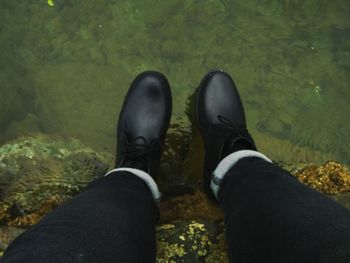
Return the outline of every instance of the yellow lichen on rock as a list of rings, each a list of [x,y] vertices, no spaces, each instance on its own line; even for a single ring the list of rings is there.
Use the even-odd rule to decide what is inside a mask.
[[[197,221],[193,220],[191,221],[182,221],[174,222],[174,228],[164,228],[161,226],[157,227],[158,249],[157,258],[157,262],[208,262],[205,260],[209,257],[212,261],[216,256],[223,259],[221,262],[227,262],[227,254],[225,254],[226,244],[222,234],[218,240],[217,236],[224,232],[223,225],[212,224],[212,222],[204,221]]]
[[[171,244],[167,242],[161,241],[158,242],[157,257],[157,263],[170,262],[172,262],[168,260],[171,260],[173,258],[183,257],[186,253],[183,245],[176,243]]]
[[[202,257],[207,255],[208,253],[208,249],[207,249],[211,244],[210,240],[209,239],[208,232],[204,225],[204,224],[196,222],[197,221],[192,221],[192,223],[188,225],[188,229],[185,235],[184,234],[184,239],[189,240],[191,241],[193,245],[191,247],[193,251],[197,253],[199,257]]]
[[[350,192],[350,174],[347,168],[341,164],[333,161],[330,161],[320,166],[314,165],[307,167],[295,173],[295,175],[300,181],[316,190],[325,194],[335,194],[343,192]]]
[[[159,228],[159,229],[166,230],[170,229],[175,228],[175,225],[171,224],[163,224],[165,225],[161,225]]]

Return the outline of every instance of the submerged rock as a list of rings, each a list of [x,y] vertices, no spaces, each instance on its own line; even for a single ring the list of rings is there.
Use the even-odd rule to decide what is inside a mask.
[[[80,192],[89,182],[98,177],[103,175],[109,167],[111,156],[100,154],[93,151],[80,143],[79,141],[71,139],[67,140],[54,140],[43,136],[38,137],[24,137],[9,143],[0,148],[0,224],[25,227],[29,226],[36,222],[44,215],[63,202]]]

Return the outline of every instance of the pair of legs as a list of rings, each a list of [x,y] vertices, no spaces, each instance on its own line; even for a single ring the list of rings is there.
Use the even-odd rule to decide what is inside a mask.
[[[230,257],[233,262],[350,262],[350,213],[342,207],[328,198],[301,184],[286,171],[277,167],[265,156],[258,152],[254,143],[246,128],[244,112],[234,83],[226,73],[216,71],[208,74],[201,82],[197,98],[197,119],[205,144],[206,155],[203,182],[208,197],[217,201],[223,210],[227,231],[228,248]],[[164,76],[153,71],[141,75],[134,81],[125,100],[119,120],[118,129],[117,169],[112,171],[108,175],[93,182],[80,194],[42,219],[39,223],[13,241],[5,253],[2,262],[136,262],[154,262],[156,254],[155,226],[158,218],[158,207],[159,191],[153,179],[159,165],[162,142],[170,119],[171,109],[170,89]]]

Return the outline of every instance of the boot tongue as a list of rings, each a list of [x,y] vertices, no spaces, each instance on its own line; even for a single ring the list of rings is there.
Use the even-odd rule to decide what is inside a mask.
[[[125,167],[133,168],[142,170],[148,173],[148,161],[146,157],[147,156],[141,156],[139,157],[130,159],[125,161],[126,162],[122,165]],[[144,151],[145,147],[146,144],[147,146],[147,141],[142,137],[137,137],[133,142],[133,151],[137,152],[138,151]]]
[[[255,146],[247,139],[243,137],[237,137],[237,135],[233,134],[227,138],[224,144],[223,150],[222,153],[223,154],[222,158],[224,158],[230,154],[237,151],[244,150],[256,150]]]
[[[146,139],[142,137],[137,137],[134,141],[135,147],[138,148],[143,148],[144,145],[147,144]]]
[[[148,173],[148,165],[147,161],[141,158],[138,160],[127,160],[123,165],[123,167],[133,168],[141,170],[147,173]]]

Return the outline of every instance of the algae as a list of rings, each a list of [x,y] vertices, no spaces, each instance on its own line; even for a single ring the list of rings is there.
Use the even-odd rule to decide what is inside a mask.
[[[113,160],[110,155],[96,153],[76,140],[53,140],[42,135],[35,137],[24,137],[0,147],[0,224],[5,225],[27,227],[38,221],[44,215],[60,204],[82,191],[89,182],[101,176],[106,172]]]
[[[284,142],[331,155],[333,159],[350,164],[347,146],[350,142],[347,135],[350,129],[347,119],[349,111],[349,61],[349,22],[348,18],[349,2],[344,0],[332,2],[311,0],[303,1],[272,1],[268,3],[256,1],[155,1],[55,1],[55,9],[31,0],[24,4],[15,1],[3,0],[0,8],[2,67],[7,73],[1,77],[1,82],[10,88],[0,87],[10,106],[1,106],[0,124],[1,130],[5,130],[15,116],[17,122],[27,111],[39,117],[42,132],[82,138],[83,142],[99,151],[105,147],[113,154],[115,124],[122,99],[133,77],[141,71],[151,69],[162,70],[169,78],[174,92],[174,125],[180,125],[186,136],[191,127],[185,113],[186,107],[184,102],[193,92],[205,72],[213,68],[222,68],[233,74],[245,105],[250,129],[281,141],[281,147],[285,147]],[[288,152],[281,152],[278,159],[292,158]],[[274,154],[270,148],[266,154]],[[87,108],[91,101],[93,109]],[[169,134],[176,133],[176,130],[170,130]]]
[[[335,162],[319,166],[327,161],[334,160],[349,166],[350,125],[348,121],[350,91],[347,86],[350,80],[350,21],[348,17],[350,2],[345,0],[325,1],[308,0],[262,1],[198,1],[194,0],[136,1],[90,1],[78,0],[38,2],[31,0],[25,2],[2,0],[0,4],[1,47],[0,58],[0,143],[4,145],[0,168],[0,179],[2,212],[1,224],[26,227],[35,223],[45,214],[83,189],[85,184],[103,172],[115,151],[115,131],[119,110],[127,89],[136,74],[149,69],[160,70],[168,76],[173,92],[173,118],[166,140],[159,183],[166,197],[162,205],[162,224],[168,225],[182,219],[173,227],[182,229],[174,242],[162,241],[163,255],[177,262],[187,256],[208,262],[227,262],[222,232],[211,236],[211,222],[223,219],[216,206],[209,205],[199,187],[203,163],[203,144],[193,119],[195,90],[205,72],[214,68],[222,68],[232,74],[239,89],[246,111],[249,128],[260,150],[284,167],[296,174],[300,180],[322,192],[337,193],[334,198],[349,208],[348,182],[346,169]],[[211,244],[200,248],[193,243],[184,248],[181,242],[188,241],[186,231],[193,220],[205,226],[204,234],[208,232]],[[22,135],[33,135],[40,133],[50,134],[47,140],[42,136],[12,141]],[[89,164],[84,178],[75,177],[82,163]],[[39,184],[32,192],[28,190],[30,177]],[[68,139],[55,140],[55,136],[78,138],[82,143]],[[71,163],[65,157],[73,156]],[[23,177],[23,172],[28,173],[28,178]],[[7,183],[14,182],[12,189]],[[1,237],[0,252],[3,247]]]

